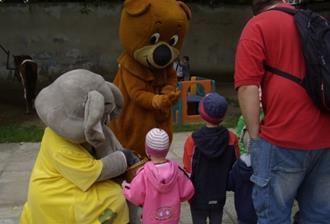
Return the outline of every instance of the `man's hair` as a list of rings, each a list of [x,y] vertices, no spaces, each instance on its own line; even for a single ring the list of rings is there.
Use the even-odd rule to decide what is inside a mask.
[[[268,6],[272,5],[279,2],[283,2],[280,0],[253,0],[252,2],[252,6],[253,14],[255,15],[259,14],[262,10]]]

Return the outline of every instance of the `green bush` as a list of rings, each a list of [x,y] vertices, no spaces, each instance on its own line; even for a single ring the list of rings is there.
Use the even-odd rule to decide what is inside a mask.
[[[40,142],[43,134],[44,129],[40,127],[32,125],[30,126],[21,126],[17,124],[12,124],[14,125],[10,125],[0,126],[0,143],[17,142]]]

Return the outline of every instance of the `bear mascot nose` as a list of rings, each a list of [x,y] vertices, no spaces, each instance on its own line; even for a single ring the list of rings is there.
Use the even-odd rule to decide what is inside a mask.
[[[167,64],[171,59],[171,55],[172,56],[170,48],[166,45],[164,44],[162,44],[157,47],[156,48],[153,53],[153,57],[154,61],[157,65],[163,66]]]

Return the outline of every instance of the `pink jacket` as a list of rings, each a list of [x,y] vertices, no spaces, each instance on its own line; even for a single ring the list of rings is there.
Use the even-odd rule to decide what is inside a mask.
[[[148,162],[139,170],[137,175],[130,184],[126,185],[124,189],[124,194],[126,198],[134,204],[143,206],[143,224],[174,224],[179,223],[181,202],[191,199],[194,193],[193,185],[188,177],[175,161],[168,161],[167,163],[159,164],[155,164],[152,162]]]

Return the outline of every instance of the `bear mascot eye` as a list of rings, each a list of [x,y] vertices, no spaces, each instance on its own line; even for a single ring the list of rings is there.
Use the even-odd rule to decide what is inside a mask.
[[[169,42],[169,44],[172,46],[174,46],[178,43],[179,37],[176,33],[176,35],[172,36]]]
[[[160,36],[160,34],[159,33],[156,33],[152,34],[149,40],[149,41],[151,44],[155,44],[158,43]]]

